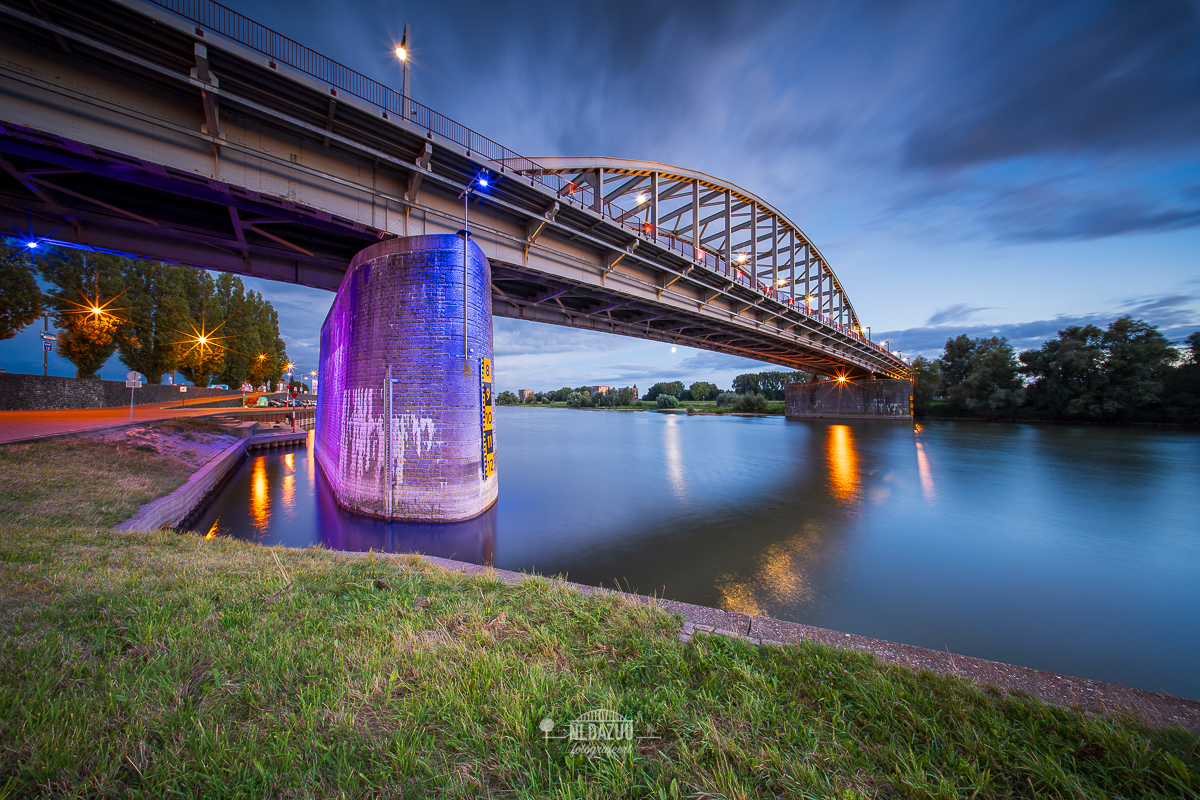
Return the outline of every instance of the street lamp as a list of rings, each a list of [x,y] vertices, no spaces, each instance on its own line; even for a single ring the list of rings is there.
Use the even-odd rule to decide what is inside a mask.
[[[468,183],[460,196],[464,200],[463,238],[463,375],[470,374],[469,348],[468,284],[468,247],[470,235],[469,230],[469,196],[478,189],[486,190],[490,184],[486,173],[481,173]]]
[[[410,26],[406,22],[404,32],[400,45],[395,48],[396,57],[403,63],[403,83],[402,87],[403,105],[402,114],[406,120],[411,119],[412,113],[410,96],[411,88],[411,61],[409,57],[411,49],[410,40]]]

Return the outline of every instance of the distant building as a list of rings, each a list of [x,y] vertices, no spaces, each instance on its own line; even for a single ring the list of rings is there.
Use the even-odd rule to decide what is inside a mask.
[[[609,386],[597,385],[591,387],[591,392],[592,396],[603,394],[607,394],[610,388]]]
[[[534,398],[535,394],[534,390],[528,389],[520,389],[518,392],[518,398],[521,403],[525,403],[529,400]]]
[[[633,395],[635,400],[640,400],[641,396],[638,388],[635,384],[632,388]]]

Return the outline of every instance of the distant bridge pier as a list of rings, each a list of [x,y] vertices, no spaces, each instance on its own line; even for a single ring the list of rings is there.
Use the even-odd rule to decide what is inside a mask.
[[[790,419],[819,418],[895,419],[912,420],[912,381],[901,379],[862,380],[836,380],[788,384],[785,391],[785,416]]]
[[[497,490],[492,439],[492,295],[489,260],[472,240],[464,247],[464,236],[447,234],[394,238],[367,247],[353,258],[322,327],[319,375],[322,398],[317,410],[315,451],[339,505],[354,512],[387,519],[449,523],[476,517],[496,502]]]

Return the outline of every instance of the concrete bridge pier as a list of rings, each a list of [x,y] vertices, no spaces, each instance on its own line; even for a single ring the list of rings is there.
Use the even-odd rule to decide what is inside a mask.
[[[835,380],[789,384],[785,388],[785,416],[792,419],[819,418],[898,419],[912,420],[912,381],[902,379],[856,380]]]
[[[315,452],[339,505],[353,512],[386,519],[429,522],[451,522],[474,518],[494,504],[497,496],[493,439],[492,314],[490,264],[478,246],[458,234],[393,238],[365,248],[354,257],[322,327],[319,375],[321,397],[317,409]]]

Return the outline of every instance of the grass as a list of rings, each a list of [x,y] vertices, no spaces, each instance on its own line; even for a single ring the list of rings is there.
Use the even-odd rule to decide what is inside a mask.
[[[87,437],[61,437],[0,446],[0,520],[39,527],[84,526],[111,526],[131,517],[140,505],[171,492],[187,480],[194,468],[180,461],[160,456],[150,445],[130,446]],[[150,424],[157,431],[186,437],[195,433],[219,433],[222,429],[206,421],[178,418]]]
[[[32,522],[6,503],[0,522],[0,797],[562,797],[725,798],[1196,797],[1200,790],[1200,739],[1184,730],[1154,730],[1133,719],[1092,717],[950,678],[879,663],[873,656],[811,644],[774,648],[700,634],[690,645],[677,640],[678,619],[619,595],[584,596],[540,577],[512,587],[487,574],[466,577],[411,558],[344,555],[316,549],[273,551],[247,543],[171,533],[121,534],[99,525]],[[600,707],[633,719],[636,739],[630,753],[592,758],[573,754],[567,740],[545,738],[538,724],[549,716],[560,735],[569,720]],[[112,481],[139,466],[122,455],[107,462]],[[0,480],[25,466],[2,454]],[[77,494],[83,506],[99,484],[91,478]]]

